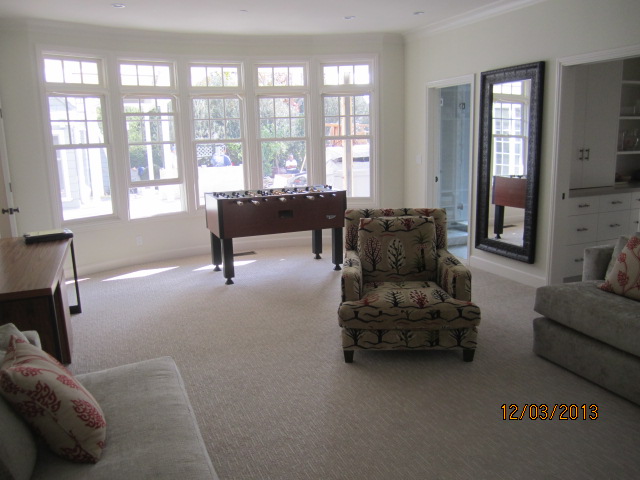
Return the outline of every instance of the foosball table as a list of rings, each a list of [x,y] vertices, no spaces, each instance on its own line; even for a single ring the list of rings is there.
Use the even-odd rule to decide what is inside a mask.
[[[342,235],[346,205],[346,192],[332,189],[328,184],[317,186],[303,186],[287,188],[205,193],[206,226],[210,232],[212,259],[215,271],[219,271],[222,263],[226,284],[234,284],[232,279],[235,275],[233,259],[233,238],[311,230],[312,234],[312,251],[317,259],[321,258],[322,248],[322,230],[331,228],[332,232],[332,261],[335,266],[334,270],[340,270],[340,265],[343,261],[343,242]]]

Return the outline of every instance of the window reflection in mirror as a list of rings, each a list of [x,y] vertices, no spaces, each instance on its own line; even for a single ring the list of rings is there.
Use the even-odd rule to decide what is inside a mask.
[[[533,264],[535,257],[535,242],[536,238],[540,139],[544,74],[544,61],[483,72],[481,76],[481,85],[479,143],[479,165],[477,191],[476,235],[475,244],[477,249]]]
[[[492,202],[494,208],[490,215],[490,223],[495,239],[519,246],[523,246],[524,220],[524,196],[526,188],[526,175],[527,141],[531,80],[527,79],[493,85],[492,124]],[[499,192],[496,198],[495,188],[512,191],[514,193]]]

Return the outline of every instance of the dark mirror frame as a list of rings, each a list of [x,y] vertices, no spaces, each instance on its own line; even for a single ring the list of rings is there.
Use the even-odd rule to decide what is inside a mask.
[[[479,160],[477,186],[477,203],[475,248],[527,263],[534,263],[535,253],[539,182],[543,92],[545,62],[536,62],[481,73],[480,123],[479,128]],[[524,220],[523,242],[522,246],[510,244],[489,237],[489,215],[492,205],[490,197],[492,174],[492,118],[493,88],[495,84],[505,83],[527,79],[531,80],[531,92],[529,118],[527,174]]]

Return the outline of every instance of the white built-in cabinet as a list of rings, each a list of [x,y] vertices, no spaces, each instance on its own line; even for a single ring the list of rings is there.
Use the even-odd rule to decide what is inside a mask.
[[[584,249],[591,246],[615,243],[619,236],[640,232],[640,58],[617,60],[566,67],[563,71],[561,113],[560,117],[558,155],[559,169],[570,169],[568,184],[563,182],[560,202],[556,204],[554,223],[553,251],[549,278],[551,282],[580,281],[583,267]]]
[[[620,95],[622,74],[622,61],[575,66],[574,114],[573,135],[571,158],[571,176],[570,185],[571,189],[613,186],[615,181],[615,173]]]
[[[564,231],[562,237],[564,241],[562,258],[560,268],[562,268],[564,281],[570,281],[579,280],[582,273],[583,257],[584,248],[592,246],[607,244],[614,244],[621,235],[626,235],[638,231],[640,223],[640,190],[629,192],[587,196],[572,197],[567,200],[568,215],[564,224]]]
[[[622,183],[632,180],[640,181],[640,58],[634,58],[624,61],[619,108],[619,122],[616,167],[617,179]]]

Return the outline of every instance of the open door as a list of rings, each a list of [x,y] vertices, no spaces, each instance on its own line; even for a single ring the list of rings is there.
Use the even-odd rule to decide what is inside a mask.
[[[11,237],[17,235],[17,231],[15,215],[19,211],[14,205],[10,179],[7,153],[2,116],[2,107],[0,104],[0,208],[2,213],[0,216],[0,237]]]
[[[447,230],[449,250],[460,259],[467,259],[469,254],[470,209],[472,176],[472,143],[473,135],[472,126],[473,96],[472,92],[474,79],[472,75],[429,84],[427,98],[428,121],[427,126],[427,188],[431,193],[426,196],[428,205],[445,208],[447,212]]]

